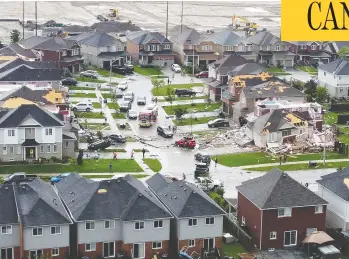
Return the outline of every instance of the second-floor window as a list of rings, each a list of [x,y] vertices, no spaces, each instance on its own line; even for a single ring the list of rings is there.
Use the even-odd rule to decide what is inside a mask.
[[[282,208],[278,209],[278,217],[291,217],[292,215],[292,208]]]
[[[233,51],[233,46],[225,46],[225,51]]]
[[[311,45],[311,50],[316,50],[316,47],[318,46],[314,45]]]
[[[63,50],[62,52],[62,56],[67,56],[67,50]]]
[[[275,51],[280,51],[280,46],[278,45],[276,45],[275,49],[277,50]]]
[[[274,232],[270,232],[270,240],[274,240],[277,239],[277,232],[273,231]]]
[[[93,222],[86,222],[85,225],[85,229],[88,230],[94,230],[95,228],[95,223]]]
[[[209,217],[205,218],[205,224],[208,225],[213,225],[215,220],[214,221],[214,217]]]
[[[52,135],[53,133],[51,132],[53,132],[52,128],[49,128],[45,129],[45,135]]]
[[[42,236],[43,234],[43,228],[33,228],[32,231],[32,235],[35,236]]]
[[[144,228],[144,222],[135,222],[134,228],[137,230],[145,229]]]
[[[85,250],[86,252],[91,251],[96,251],[96,243],[88,243],[90,244],[85,244]]]
[[[155,220],[154,223],[154,228],[162,228],[163,226],[163,221],[161,220]]]
[[[115,228],[115,220],[108,220],[104,222],[104,226],[106,230],[107,229]]]
[[[170,50],[171,49],[171,45],[167,44],[165,44],[164,47],[165,50]]]
[[[72,55],[73,56],[79,55],[79,49],[72,49],[72,53],[71,51]]]
[[[53,235],[61,234],[61,227],[59,226],[51,226],[50,232],[52,236]]]
[[[188,222],[188,226],[197,226],[197,219],[193,218],[191,219],[189,219]]]
[[[11,225],[8,225],[4,226],[0,226],[1,235],[2,234],[11,234],[12,232],[12,227]]]
[[[157,46],[155,45],[150,45],[150,50],[152,51],[156,51],[157,50]]]
[[[315,208],[315,212],[316,214],[320,214],[323,213],[323,207],[321,204],[320,206],[316,206]]]
[[[10,137],[15,136],[15,130],[8,130],[8,136]]]
[[[125,49],[121,46],[119,46],[118,49],[118,51],[123,51]]]
[[[286,130],[282,131],[282,137],[290,136],[291,134],[291,130]]]
[[[212,46],[209,45],[205,45],[200,48],[204,51],[207,51],[212,50]]]

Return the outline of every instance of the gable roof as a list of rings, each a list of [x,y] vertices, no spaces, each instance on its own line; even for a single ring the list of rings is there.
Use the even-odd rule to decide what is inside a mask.
[[[24,104],[15,109],[12,109],[6,112],[0,119],[0,128],[18,127],[28,116],[30,116],[41,125],[44,127],[61,127],[64,125],[63,122],[47,110],[42,109],[36,105],[30,104]]]
[[[256,63],[248,63],[235,67],[231,72],[230,70],[229,75],[233,76],[240,75],[256,75],[266,71],[266,68]]]
[[[18,67],[22,65],[26,65],[28,67],[35,69],[55,69],[58,67],[57,66],[56,62],[44,61],[31,61],[25,60],[21,58],[16,58],[14,59],[1,64],[0,67],[0,73],[3,72],[5,72],[11,69]]]
[[[21,98],[38,103],[40,102],[41,103],[48,104],[50,103],[46,98],[42,97],[50,91],[42,90],[44,91],[38,90],[33,90],[29,88],[26,86],[20,86],[19,88],[15,88],[12,90],[6,92],[0,96],[0,101],[4,101],[8,100],[12,98]]]
[[[236,187],[237,190],[260,209],[274,209],[288,207],[301,207],[323,205],[328,204],[326,201],[304,186],[279,169],[275,168],[262,176],[243,182],[242,185]]]
[[[34,50],[25,48],[16,43],[11,43],[11,44],[4,48],[0,49],[0,56],[10,56],[8,55],[18,56],[23,58],[34,59],[38,59],[39,57],[38,52]]]
[[[18,44],[23,47],[28,49],[49,50],[53,51],[57,51],[65,49],[70,49],[76,44],[77,44],[76,40],[66,39],[64,39],[60,37],[47,37],[37,36],[33,36],[31,37],[26,39],[22,39]]]
[[[211,41],[218,45],[225,46],[234,46],[244,41],[244,39],[232,31],[228,29],[220,31],[211,33],[205,36],[205,38],[201,41]]]
[[[115,179],[101,181],[97,182],[86,179],[79,175],[72,173],[57,184],[57,188],[61,196],[76,222],[77,221],[112,219],[120,219],[126,221],[151,219],[160,218],[167,218],[171,217],[169,213],[165,208],[145,186],[137,179],[129,175]]]
[[[320,69],[327,72],[337,75],[348,75],[349,73],[349,63],[347,60],[341,59],[337,59],[333,61],[326,64],[321,65],[319,68]]]
[[[32,68],[26,65],[20,65],[18,66],[0,74],[0,81],[16,81],[18,82],[23,81],[21,82],[30,81],[60,81],[62,76],[62,72],[60,69],[44,68],[40,69]]]
[[[317,183],[330,191],[346,201],[349,201],[349,167],[347,167],[337,172],[326,175],[321,178],[323,179],[318,180]]]
[[[169,208],[169,209],[176,218],[194,217],[203,216],[208,216],[221,215],[226,214],[224,210],[219,207],[209,196],[200,189],[193,184],[181,180],[173,182],[169,182],[163,175],[159,174],[154,174],[151,178],[146,181],[150,188],[157,196],[165,206]]]
[[[0,213],[0,225],[13,224],[19,223],[17,211],[15,198],[12,185],[7,184],[3,185],[0,184],[0,211],[2,211],[2,213]]]
[[[95,47],[103,47],[115,45],[121,45],[122,43],[121,41],[104,32],[88,32],[90,33],[85,33],[77,35],[78,36],[69,37],[69,39],[74,39],[78,41],[79,43]]]
[[[169,31],[170,35],[171,35],[170,40],[177,43],[182,44],[194,44],[199,43],[199,40],[201,36],[201,34],[197,31],[196,30],[185,25],[182,26],[182,33],[181,30],[181,25],[176,25]]]
[[[148,44],[149,42],[153,40],[153,39],[157,41],[161,44],[164,44],[169,43],[167,44],[173,43],[167,39],[164,35],[159,32],[139,31],[136,32],[131,32],[127,34],[127,38],[137,44],[142,45]]]
[[[257,45],[261,45],[263,46],[267,45],[271,45],[281,41],[280,38],[274,35],[268,31],[261,31],[263,32],[259,32],[254,35],[249,37],[246,39],[247,41]]]

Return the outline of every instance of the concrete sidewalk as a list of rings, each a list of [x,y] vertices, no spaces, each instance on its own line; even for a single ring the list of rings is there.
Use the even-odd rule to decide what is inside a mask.
[[[280,166],[280,165],[280,163],[268,163],[266,164],[251,165],[245,166],[235,167],[240,169],[253,168],[263,167],[276,166]],[[294,162],[290,162],[282,163],[281,165],[286,165],[303,164],[307,164],[310,162],[308,161],[296,161]],[[337,162],[349,162],[349,158],[345,159],[332,159],[326,160],[326,163]],[[318,164],[323,163],[323,160],[310,160],[310,161],[318,163]]]

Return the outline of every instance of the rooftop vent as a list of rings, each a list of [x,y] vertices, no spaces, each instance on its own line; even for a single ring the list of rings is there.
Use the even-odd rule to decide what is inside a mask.
[[[143,196],[140,192],[139,197]]]
[[[167,194],[164,194],[164,196],[167,196]]]
[[[71,201],[73,204],[74,200],[74,199],[72,199]]]
[[[186,188],[182,189],[185,191],[188,189]]]
[[[174,199],[177,199],[176,195],[175,197],[174,195]]]

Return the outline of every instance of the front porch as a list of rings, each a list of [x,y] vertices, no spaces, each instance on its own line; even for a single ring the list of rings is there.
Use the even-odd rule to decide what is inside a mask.
[[[84,59],[82,57],[76,56],[77,57],[72,56],[74,57],[64,57],[60,62],[60,67],[63,68],[67,68],[71,73],[76,74],[74,73],[79,73],[83,68]]]
[[[39,143],[34,140],[36,139],[27,139],[22,143],[22,147],[23,161],[34,162],[32,161],[38,160],[39,156],[38,155],[39,149],[38,151]]]

